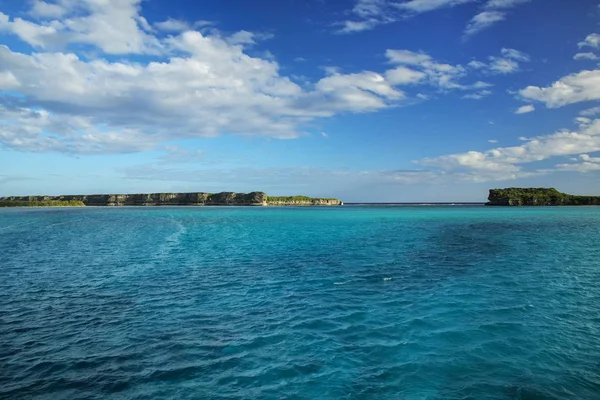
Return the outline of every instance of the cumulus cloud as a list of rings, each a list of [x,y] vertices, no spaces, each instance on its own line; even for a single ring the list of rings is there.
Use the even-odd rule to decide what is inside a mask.
[[[592,157],[587,154],[582,154],[577,158],[575,158],[575,161],[581,161],[577,163],[563,164],[557,165],[557,169],[567,171],[575,171],[579,172],[584,173],[595,171],[600,171],[600,157]]]
[[[584,110],[583,110],[579,113],[580,115],[588,117],[600,115],[600,107],[594,107]]]
[[[382,20],[379,20],[372,18],[360,21],[356,21],[348,20],[341,23],[342,28],[338,30],[338,33],[344,34],[353,33],[370,30],[379,25],[386,23]]]
[[[599,59],[598,56],[593,53],[589,52],[585,53],[579,53],[575,54],[574,59],[575,60],[597,60]]]
[[[596,49],[600,48],[600,34],[596,33],[592,33],[585,38],[584,41],[578,43],[578,48],[589,47],[596,48]]]
[[[34,0],[31,5],[31,8],[29,12],[30,15],[36,18],[44,19],[51,18],[59,18],[66,14],[69,11],[65,5],[65,1],[56,4],[50,3],[40,0]]]
[[[535,107],[532,105],[524,105],[516,110],[515,113],[516,114],[522,114],[529,113],[535,111]]]
[[[575,103],[596,100],[600,100],[600,70],[587,70],[566,76],[555,82],[550,87],[545,87],[529,86],[519,91],[519,96],[524,99],[538,101],[543,103],[550,108],[556,108]]]
[[[487,96],[490,84],[485,82],[463,83],[468,71],[464,66],[439,62],[426,53],[391,49],[385,52],[391,66],[382,72],[368,71],[344,73],[338,68],[330,69],[324,78],[314,81],[304,80],[301,86],[281,73],[279,64],[268,56],[250,56],[245,48],[268,35],[242,31],[226,36],[216,30],[202,32],[194,30],[183,21],[169,20],[159,22],[155,29],[169,29],[173,34],[163,35],[149,27],[142,15],[139,0],[107,0],[81,3],[70,0],[53,2],[62,10],[47,11],[41,23],[0,15],[0,27],[16,35],[35,48],[32,53],[18,52],[6,46],[0,46],[0,90],[6,91],[0,98],[0,145],[17,150],[43,152],[53,151],[88,154],[146,151],[176,140],[232,134],[288,139],[307,135],[306,128],[313,120],[350,112],[357,113],[370,112],[429,98],[422,90],[411,96],[409,92],[413,86],[430,87],[438,92],[465,91],[468,99]],[[136,57],[156,50],[158,57]],[[75,53],[84,42],[85,57]],[[360,11],[364,16],[376,11],[366,8]],[[23,25],[32,28],[27,35],[20,29]]]
[[[415,52],[407,50],[392,50],[390,49],[386,51],[386,56],[391,64],[400,65],[394,70],[388,71],[389,79],[399,81],[403,80],[407,83],[425,83],[443,90],[480,90],[493,86],[485,82],[477,82],[473,84],[463,84],[457,81],[467,75],[467,69],[460,65],[454,65],[435,61],[430,55],[422,52]]]
[[[111,0],[81,3],[70,0],[55,3],[61,10],[36,9],[35,13],[51,19],[37,23],[0,14],[0,26],[41,51],[28,54],[14,51],[6,46],[0,46],[0,90],[11,91],[0,98],[0,145],[24,151],[56,151],[87,154],[145,151],[172,140],[232,134],[262,136],[286,139],[306,135],[303,127],[313,120],[347,112],[373,112],[403,101],[407,95],[396,86],[425,83],[450,89],[462,74],[462,68],[434,62],[429,55],[418,68],[399,65],[381,73],[366,71],[345,74],[338,69],[329,71],[328,76],[314,82],[305,82],[300,86],[281,73],[278,63],[267,57],[252,57],[245,52],[245,47],[270,36],[244,31],[225,36],[215,30],[205,33],[193,30],[186,22],[171,19],[158,23],[155,28],[175,32],[165,37],[156,36],[140,13],[139,0]],[[102,57],[88,58],[69,51],[83,43],[107,55],[122,54],[118,61]],[[132,56],[158,50],[161,58],[142,61]],[[69,16],[64,20],[52,19],[59,15]]]
[[[216,136],[223,133],[270,136],[280,138],[292,138],[303,134],[299,126],[315,118],[331,116],[339,112],[358,112],[375,111],[403,98],[403,92],[394,88],[382,75],[369,71],[353,74],[335,73],[316,82],[313,90],[305,90],[286,77],[280,75],[278,63],[246,55],[241,46],[228,43],[225,39],[203,35],[194,30],[166,39],[162,44],[182,54],[166,61],[143,64],[131,62],[112,62],[102,59],[84,61],[74,54],[54,53],[35,53],[31,55],[13,52],[5,46],[0,47],[0,89],[17,90],[28,99],[17,112],[35,116],[35,109],[44,109],[52,121],[62,121],[47,125],[37,132],[41,141],[52,141],[53,145],[35,146],[30,142],[15,140],[15,110],[0,109],[5,125],[1,137],[4,144],[15,148],[40,150],[61,149],[79,152],[114,151],[114,146],[120,142],[126,150],[143,149],[167,139]],[[72,129],[73,135],[69,140],[61,136],[47,136],[61,131],[56,124],[68,123],[75,117],[87,121],[83,129]],[[91,135],[75,134],[100,125],[104,127]],[[29,125],[35,126],[43,120],[30,117]],[[132,142],[131,146],[124,146],[126,140]]]
[[[465,153],[451,154],[433,158],[425,158],[417,161],[418,164],[439,168],[448,171],[469,171],[479,174],[483,177],[495,177],[502,176],[508,179],[513,179],[548,172],[547,170],[525,170],[522,165],[562,156],[576,155],[600,151],[600,119],[596,119],[585,125],[581,125],[579,131],[571,131],[563,130],[552,134],[530,138],[523,138],[524,145],[509,147],[498,147],[484,152],[476,151],[469,151]]]
[[[35,2],[31,12],[35,15],[53,16],[57,18],[63,15],[70,14],[68,19],[45,19],[38,23],[18,18],[11,19],[6,15],[0,12],[0,29],[15,35],[35,48],[46,50],[60,50],[69,44],[95,45],[107,54],[159,54],[161,50],[160,42],[153,36],[146,31],[150,28],[147,22],[139,13],[141,0],[114,0],[75,2],[68,0],[62,0],[57,7],[48,9],[48,3],[42,2]]]
[[[167,20],[155,23],[154,26],[160,30],[170,32],[178,32],[188,30],[191,28],[189,23],[183,20],[168,18]]]
[[[508,74],[520,71],[520,63],[529,62],[530,60],[530,56],[518,50],[507,48],[501,48],[501,56],[492,56],[488,57],[488,63],[483,62],[476,60],[471,61],[466,65],[472,69],[481,71],[488,74]]]
[[[393,85],[401,85],[414,84],[418,83],[423,80],[427,76],[424,72],[418,71],[402,66],[401,66],[394,69],[386,71],[386,78],[388,82]]]

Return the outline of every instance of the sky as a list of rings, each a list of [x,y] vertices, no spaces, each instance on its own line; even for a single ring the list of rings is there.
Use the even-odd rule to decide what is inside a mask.
[[[221,0],[0,0],[0,196],[112,193],[264,191],[271,195],[303,195],[340,198],[348,202],[485,201],[490,187],[552,187],[574,194],[600,195],[600,1],[585,0]]]

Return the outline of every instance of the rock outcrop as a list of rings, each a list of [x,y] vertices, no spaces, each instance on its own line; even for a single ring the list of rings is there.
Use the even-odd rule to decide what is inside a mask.
[[[29,202],[58,201],[79,201],[88,206],[180,206],[187,205],[192,206],[215,205],[238,205],[261,206],[267,205],[267,195],[263,192],[242,193],[226,192],[213,194],[200,192],[194,192],[192,193],[164,193],[142,194],[113,194],[91,195],[35,196],[13,197],[8,197],[0,198],[0,201]]]
[[[339,199],[310,198],[305,196],[281,197],[268,197],[266,193],[262,192],[241,193],[227,192],[215,193],[193,192],[191,193],[163,193],[141,194],[116,194],[82,195],[40,196],[22,196],[0,197],[0,206],[18,206],[73,205],[98,206],[268,206],[335,206],[343,204]]]
[[[600,196],[580,196],[567,194],[560,192],[553,188],[507,188],[503,189],[491,189],[489,192],[488,203],[485,205],[492,206],[561,206],[584,205],[600,205]]]
[[[287,197],[283,196],[268,196],[267,201],[267,205],[272,206],[339,206],[344,204],[341,200],[334,198],[312,198],[305,196],[291,196]]]

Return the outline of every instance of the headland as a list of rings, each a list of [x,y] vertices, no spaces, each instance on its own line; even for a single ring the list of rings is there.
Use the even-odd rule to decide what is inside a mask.
[[[31,206],[35,207],[54,206],[335,206],[344,205],[341,200],[333,198],[313,198],[305,196],[272,197],[263,192],[240,193],[230,192],[211,193],[201,192],[192,192],[190,193],[162,193],[140,194],[107,194],[85,195],[35,196],[20,196],[0,197],[0,207],[24,207]]]
[[[579,206],[600,205],[600,196],[590,196],[572,195],[560,192],[554,188],[516,188],[497,189],[491,189],[489,192],[488,203],[485,205],[492,206]]]

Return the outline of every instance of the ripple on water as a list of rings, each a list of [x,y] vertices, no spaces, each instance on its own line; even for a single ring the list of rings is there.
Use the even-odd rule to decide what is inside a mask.
[[[0,398],[107,398],[248,399],[600,399],[600,272],[598,268],[600,208],[490,209],[479,207],[363,207],[324,209],[264,209],[236,208],[157,208],[34,210],[0,211]]]

